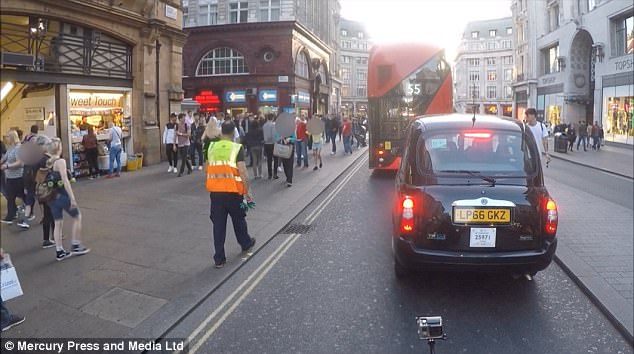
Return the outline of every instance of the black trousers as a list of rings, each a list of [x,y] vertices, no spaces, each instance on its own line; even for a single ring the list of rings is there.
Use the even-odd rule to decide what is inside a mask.
[[[89,165],[90,175],[92,176],[96,176],[99,174],[98,161],[98,152],[97,148],[92,148],[90,149],[86,149],[85,154],[86,152],[86,159]]]
[[[175,144],[166,144],[166,152],[169,164],[171,166],[175,168],[177,167],[177,162],[178,158],[177,156],[177,152],[174,150]]]
[[[191,147],[191,160],[192,164],[195,164],[196,160],[196,155],[198,155],[198,166],[203,166],[204,164],[204,160],[203,147],[202,143],[192,143]]]
[[[17,212],[17,208],[16,199],[19,198],[24,200],[24,185],[23,178],[22,177],[18,178],[6,178],[6,188],[7,210],[7,215],[4,220],[10,221],[16,217]]]
[[[179,155],[181,160],[181,164],[179,174],[181,174],[184,172],[185,166],[187,166],[188,172],[192,172],[192,167],[191,162],[189,159],[189,146],[182,146],[178,148]]]
[[[292,150],[292,152],[290,158],[286,159],[281,159],[281,161],[284,171],[286,178],[286,182],[288,183],[292,183],[294,165],[293,167],[294,154],[295,150],[293,145]]]
[[[53,241],[53,233],[55,228],[54,223],[54,219],[50,208],[47,203],[42,203],[43,211],[43,222],[42,220],[43,227],[43,240],[45,241],[49,240]]]
[[[248,248],[251,244],[251,238],[248,233],[246,218],[246,211],[240,207],[244,198],[236,193],[210,193],[210,218],[213,224],[213,236],[215,253],[213,257],[215,262],[221,262],[226,260],[224,248],[226,233],[227,216],[231,217],[234,230],[237,240],[243,250]]]
[[[267,166],[268,178],[270,178],[273,176],[277,176],[277,171],[279,164],[279,158],[273,155],[274,148],[274,144],[264,144],[264,153],[266,157],[267,162]]]

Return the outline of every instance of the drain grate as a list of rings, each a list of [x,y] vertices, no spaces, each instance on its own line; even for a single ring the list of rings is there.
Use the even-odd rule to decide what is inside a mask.
[[[304,234],[311,230],[311,225],[299,224],[289,224],[285,229],[280,232],[282,234]]]

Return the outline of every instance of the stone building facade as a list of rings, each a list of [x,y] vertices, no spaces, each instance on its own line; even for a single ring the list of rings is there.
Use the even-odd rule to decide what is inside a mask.
[[[341,106],[342,112],[347,115],[367,115],[368,104],[367,91],[367,82],[369,50],[370,45],[367,31],[361,23],[345,19],[340,20],[340,44],[339,59],[342,83],[342,102]]]
[[[81,176],[87,170],[79,142],[89,124],[96,130],[101,144],[105,142],[104,130],[111,121],[123,129],[124,157],[144,153],[144,164],[158,163],[161,158],[161,139],[158,126],[165,123],[170,111],[176,110],[182,100],[181,75],[182,51],[186,38],[182,30],[182,12],[179,0],[112,1],[102,0],[68,0],[64,1],[42,0],[3,0],[1,4],[2,38],[2,134],[14,127],[27,132],[31,125],[38,125],[45,135],[61,137],[64,150],[76,175]],[[108,167],[102,156],[99,167]]]
[[[454,106],[458,112],[472,112],[508,116],[512,115],[513,49],[512,45],[513,25],[511,17],[491,20],[470,22],[465,28],[455,61],[454,72]]]
[[[523,0],[514,0],[512,6],[514,22],[516,27],[516,68],[517,76],[514,86],[514,103],[517,116],[522,117],[524,108],[535,107],[538,112],[538,118],[554,125],[562,123],[597,122],[603,126],[607,140],[632,143],[634,134],[632,121],[634,101],[634,17],[634,8],[631,2],[615,0],[557,0],[546,3]]]

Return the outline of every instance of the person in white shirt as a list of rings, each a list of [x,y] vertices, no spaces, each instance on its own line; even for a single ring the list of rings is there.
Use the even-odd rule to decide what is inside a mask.
[[[526,122],[537,144],[540,155],[544,155],[546,158],[546,162],[548,163],[552,160],[549,154],[548,143],[548,130],[542,122],[537,121],[536,115],[536,111],[534,108],[530,108],[525,111]]]
[[[122,129],[119,127],[114,125],[112,121],[108,123],[109,128],[109,132],[108,130],[110,144],[109,153],[109,173],[107,177],[112,179],[113,175],[114,164],[115,160],[117,164],[116,176],[115,174],[114,176],[119,177],[121,170],[121,165],[122,139]]]

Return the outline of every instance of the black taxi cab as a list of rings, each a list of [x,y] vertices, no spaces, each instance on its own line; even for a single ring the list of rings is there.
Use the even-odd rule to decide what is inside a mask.
[[[532,276],[549,265],[555,253],[557,242],[556,235],[558,223],[557,205],[545,188],[539,150],[530,129],[521,122],[500,117],[462,114],[446,114],[420,117],[412,121],[407,130],[402,160],[396,178],[396,204],[392,210],[393,230],[392,240],[396,277],[403,277],[411,271],[456,270],[490,271]]]

